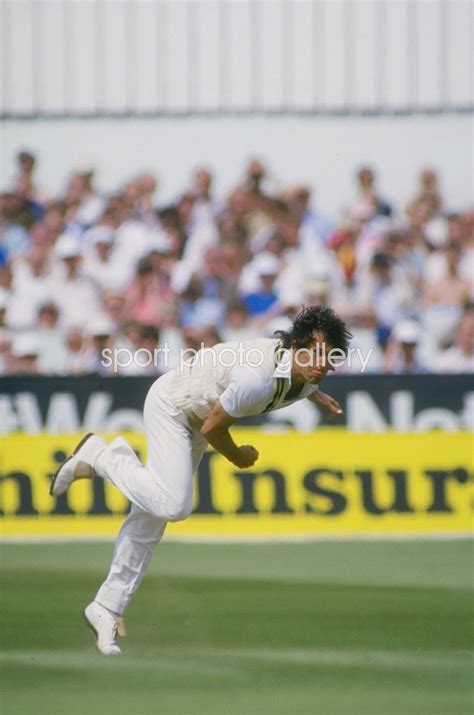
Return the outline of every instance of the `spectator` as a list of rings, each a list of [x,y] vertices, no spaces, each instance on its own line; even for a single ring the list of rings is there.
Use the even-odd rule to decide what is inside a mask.
[[[148,256],[140,260],[137,267],[134,278],[127,288],[125,293],[127,304],[127,313],[131,319],[143,324],[148,324],[158,326],[163,318],[161,299],[162,291],[162,286],[153,269],[153,262]]]
[[[127,318],[126,301],[125,295],[121,292],[117,291],[109,291],[103,293],[102,297],[103,305],[103,311],[106,318],[112,323],[115,335],[119,344],[121,344],[124,326]]]
[[[6,376],[14,373],[14,360],[12,352],[12,345],[13,337],[11,332],[4,327],[0,327],[0,376]]]
[[[275,287],[275,283],[280,267],[278,259],[270,254],[267,254],[264,261],[260,261],[257,269],[257,273],[259,281],[259,287],[257,291],[242,295],[242,301],[251,317],[257,316],[261,316],[269,311],[278,302],[278,296]]]
[[[201,167],[195,171],[193,178],[193,185],[191,190],[195,197],[195,201],[192,212],[192,219],[193,223],[209,223],[215,220],[221,210],[220,204],[216,200],[213,195],[212,190],[213,179],[212,174],[208,169]]]
[[[87,232],[86,237],[91,247],[88,253],[84,255],[83,271],[85,276],[89,277],[99,291],[107,291],[124,289],[128,278],[128,273],[120,263],[115,259],[114,248],[114,230],[109,226],[100,224]]]
[[[366,309],[373,308],[377,321],[377,327],[378,341],[381,346],[385,347],[396,322],[402,318],[409,317],[411,307],[408,301],[409,293],[406,285],[395,280],[393,268],[393,262],[386,253],[379,252],[374,255],[371,262],[369,274],[364,282],[360,281],[357,303]]]
[[[407,320],[401,322],[396,325],[391,338],[384,357],[384,366],[385,372],[400,374],[416,374],[428,372],[423,363],[418,359],[417,352],[418,345],[420,338],[420,326],[414,321]]]
[[[97,373],[103,375],[113,374],[113,362],[110,366],[104,358],[108,355],[103,351],[111,351],[115,347],[115,343],[113,335],[114,331],[114,326],[105,316],[98,316],[92,320],[88,327],[87,332],[89,339],[85,346],[85,357],[84,355],[85,368],[88,373]]]
[[[289,193],[288,201],[290,212],[298,221],[301,233],[307,235],[309,240],[316,243],[327,243],[333,231],[332,223],[329,219],[313,206],[310,206],[311,192],[308,186],[298,186]]]
[[[463,307],[469,301],[471,285],[459,275],[460,253],[459,245],[455,243],[449,243],[444,250],[446,265],[446,275],[435,282],[426,285],[421,306],[425,309],[424,316],[424,322],[425,328],[431,335],[440,347],[452,338],[454,329],[460,318]]]
[[[225,315],[225,303],[218,295],[210,293],[205,295],[203,281],[195,274],[189,284],[187,289],[182,295],[182,308],[180,316],[180,324],[185,327],[189,326],[190,328],[203,329],[212,324],[220,326],[224,319]]]
[[[86,229],[93,225],[101,216],[105,208],[105,203],[93,187],[94,169],[91,165],[84,163],[71,175],[68,186],[66,196],[66,202],[70,205],[73,210],[70,215],[70,220],[74,222],[82,230]]]
[[[81,247],[78,241],[72,236],[63,234],[58,241],[55,248],[55,254],[60,264],[57,277],[54,286],[54,298],[60,312],[63,325],[67,328],[72,327],[85,327],[92,316],[97,315],[100,311],[100,304],[98,291],[88,277],[81,272]]]
[[[42,374],[60,374],[64,373],[67,357],[67,351],[65,343],[64,334],[60,327],[59,318],[59,311],[54,303],[49,302],[42,305],[38,312],[36,337],[38,344],[38,371]]]
[[[420,172],[418,186],[415,196],[409,204],[407,210],[408,216],[416,216],[422,210],[426,215],[426,221],[440,213],[443,205],[443,200],[439,186],[439,182],[437,174],[434,169],[427,167]]]
[[[341,368],[342,372],[348,372],[361,375],[363,371],[370,374],[380,372],[383,364],[383,352],[379,344],[377,329],[377,318],[375,312],[372,308],[359,309],[353,316],[351,331],[353,335],[350,345],[352,350],[351,355],[351,359],[346,361]]]
[[[29,230],[33,222],[33,217],[27,215],[25,220],[25,202],[18,194],[10,193],[5,193],[0,196],[0,236],[3,252],[4,250],[4,262],[11,260],[25,252],[30,244]]]
[[[17,164],[18,172],[14,182],[12,191],[24,200],[26,209],[31,215],[34,221],[41,221],[44,215],[44,208],[45,196],[41,197],[33,181],[33,176],[36,163],[36,157],[31,153],[27,151],[22,151],[17,154]]]
[[[86,342],[82,328],[72,327],[66,332],[66,357],[64,369],[65,374],[78,375],[87,373],[88,369],[88,357],[86,351]]]
[[[367,370],[413,371],[438,364],[440,349],[452,350],[465,342],[461,318],[465,303],[474,297],[474,211],[445,208],[438,175],[433,169],[422,169],[418,189],[407,209],[407,223],[380,194],[373,169],[362,165],[357,174],[357,195],[349,210],[349,217],[326,216],[322,208],[311,206],[311,188],[300,184],[276,194],[267,168],[261,160],[248,161],[244,178],[221,203],[216,198],[212,171],[201,166],[194,171],[190,185],[173,203],[156,210],[157,182],[154,173],[142,172],[104,198],[95,190],[92,166],[84,166],[72,173],[65,190],[48,202],[35,186],[36,157],[29,151],[18,153],[15,182],[0,197],[1,227],[0,256],[0,329],[2,333],[0,368],[3,374],[31,364],[33,370],[81,373],[102,368],[97,359],[102,345],[126,347],[135,352],[145,343],[157,342],[150,331],[159,331],[159,348],[172,344],[175,355],[159,361],[159,371],[175,366],[180,347],[201,341],[212,345],[220,337],[241,339],[286,323],[288,314],[306,304],[329,304],[344,316],[355,336],[354,346],[387,345],[384,368],[379,348],[373,353]],[[39,352],[37,357],[13,356],[9,346],[18,346],[18,336],[34,333]],[[406,321],[416,321],[418,332],[416,345],[399,339],[399,331]],[[92,319],[108,320],[107,335],[96,333]],[[142,336],[146,325],[150,336]]]
[[[455,337],[453,345],[442,352],[435,365],[436,370],[442,373],[470,373],[474,372],[474,307],[470,306],[464,313],[455,332]]]
[[[356,197],[349,207],[348,213],[351,218],[365,221],[369,221],[379,215],[384,216],[390,216],[392,213],[391,205],[384,199],[379,194],[376,188],[376,178],[374,170],[368,166],[363,166],[358,169],[356,176],[357,190]]]
[[[6,314],[8,306],[9,300],[9,292],[3,288],[0,288],[0,328],[6,328]]]
[[[19,375],[34,375],[38,373],[38,364],[39,346],[35,334],[26,332],[17,335],[13,340],[12,348],[13,364],[12,374]]]
[[[59,237],[64,232],[65,226],[66,205],[63,202],[57,201],[49,203],[46,207],[45,213],[42,222],[34,227],[33,230],[37,229],[37,237],[35,242],[41,243],[51,247],[55,244]]]
[[[239,341],[258,338],[262,332],[255,326],[253,326],[249,313],[244,303],[236,301],[229,305],[226,312],[227,320],[226,326],[222,329],[222,339],[225,341]]]
[[[17,193],[18,186],[27,184],[30,190],[29,193],[32,198],[35,197],[35,189],[33,179],[36,163],[36,158],[34,154],[27,150],[21,150],[16,154],[17,172],[12,188],[13,192]]]
[[[137,188],[136,210],[136,217],[151,228],[156,228],[159,224],[155,196],[157,188],[157,181],[155,177],[152,173],[142,173],[137,178],[135,184]]]
[[[120,369],[120,374],[133,375],[141,375],[155,377],[161,374],[158,348],[160,337],[159,329],[152,325],[139,325],[135,349],[131,353],[131,359],[129,363]]]
[[[50,265],[49,251],[47,246],[37,244],[30,247],[27,253],[11,263],[12,269],[12,283],[7,315],[7,322],[10,328],[17,330],[33,330],[36,326],[36,319],[39,307],[43,304],[52,299],[55,291],[55,284]]]

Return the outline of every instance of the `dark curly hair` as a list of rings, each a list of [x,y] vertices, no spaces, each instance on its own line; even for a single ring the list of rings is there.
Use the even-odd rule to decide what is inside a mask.
[[[293,323],[292,329],[287,331],[276,331],[275,336],[280,338],[283,348],[289,349],[293,344],[298,348],[306,348],[314,337],[314,331],[321,331],[324,335],[325,339],[335,348],[341,349],[346,354],[352,334],[348,331],[344,322],[335,311],[328,307],[314,306],[310,306],[302,310],[296,317]]]

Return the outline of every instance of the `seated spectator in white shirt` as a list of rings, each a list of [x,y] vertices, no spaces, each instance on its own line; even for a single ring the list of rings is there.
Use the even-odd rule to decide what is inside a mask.
[[[150,253],[150,244],[153,240],[153,232],[150,231],[149,227],[132,215],[127,215],[117,228],[114,235],[114,251],[117,264],[128,269],[127,279],[130,279],[139,261]]]
[[[214,199],[212,191],[213,177],[211,172],[207,169],[203,167],[198,167],[194,173],[192,181],[191,191],[195,198],[191,218],[192,225],[213,222],[221,210],[221,205]]]
[[[160,366],[160,355],[158,351],[158,346],[160,338],[160,332],[154,325],[139,325],[139,340],[134,350],[130,350],[130,355],[126,355],[120,356],[121,366],[118,371],[120,375],[131,375],[157,376],[161,373]]]
[[[452,339],[455,328],[461,316],[463,307],[469,301],[470,293],[470,284],[459,275],[460,250],[458,244],[451,242],[444,249],[447,270],[446,277],[439,278],[436,282],[426,285],[421,305],[425,309],[423,319],[425,328],[440,345]]]
[[[211,347],[223,341],[220,334],[214,325],[209,325],[204,327],[199,327],[187,326],[182,329],[183,345],[183,350],[190,349],[198,351],[203,348]],[[187,358],[189,359],[189,354],[187,354]]]
[[[64,370],[64,374],[69,375],[78,375],[87,373],[88,369],[88,363],[87,342],[82,328],[72,327],[66,332],[66,357]]]
[[[123,330],[127,320],[126,299],[124,293],[117,291],[109,291],[102,295],[103,310],[104,314],[113,325],[114,327],[114,333],[120,345],[124,341]]]
[[[455,333],[455,340],[453,345],[441,353],[437,360],[435,365],[436,371],[443,373],[470,373],[474,372],[474,306],[470,305],[465,311]]]
[[[29,330],[34,329],[38,310],[41,305],[51,300],[55,290],[48,255],[48,248],[43,245],[33,245],[24,257],[19,257],[12,265],[12,285],[7,314],[7,322],[9,327],[15,330]]]
[[[305,234],[312,242],[318,244],[322,243],[326,244],[333,232],[333,228],[332,224],[328,218],[313,206],[311,206],[311,191],[309,187],[305,186],[298,186],[289,193],[288,200],[290,211],[293,215],[297,216],[300,221],[300,230],[301,234]]]
[[[268,272],[272,275],[279,276],[282,266],[282,262],[279,257],[272,252],[266,250],[255,255],[252,260],[244,265],[238,281],[238,291],[241,296],[250,294],[259,291],[261,286],[261,279],[262,273]]]
[[[439,214],[443,206],[444,201],[439,184],[439,180],[436,170],[431,167],[426,167],[419,172],[418,186],[415,195],[407,207],[407,214],[411,217],[416,213],[421,205],[428,213],[428,218],[430,219]]]
[[[386,199],[382,198],[376,187],[376,177],[375,172],[370,166],[361,166],[356,173],[357,195],[349,207],[348,213],[351,218],[357,218],[363,221],[369,221],[380,215],[385,216],[390,216],[393,212],[391,206]]]
[[[38,313],[36,337],[38,341],[39,350],[38,359],[38,369],[41,374],[62,374],[65,369],[67,354],[64,331],[60,329],[59,318],[59,312],[55,304],[51,303],[46,303],[40,307]]]
[[[157,210],[155,195],[158,183],[154,175],[145,171],[136,178],[135,184],[138,194],[135,207],[137,217],[144,223],[151,228],[159,226],[159,220]]]
[[[97,373],[103,375],[113,374],[113,364],[108,358],[115,346],[114,331],[114,325],[105,315],[99,315],[94,318],[87,327],[87,335],[88,339],[86,343],[85,354],[85,365],[87,373]]]
[[[439,225],[442,221],[444,225],[444,232],[439,242],[435,244],[436,250],[426,259],[425,281],[430,285],[449,277],[450,271],[450,261],[448,257],[449,244],[459,246],[459,259],[457,263],[457,273],[461,279],[470,283],[471,298],[474,298],[474,226],[469,226],[469,216],[456,214],[448,217],[437,217],[426,227],[426,235],[434,222]],[[432,241],[428,235],[429,243],[433,245]]]
[[[14,360],[12,353],[13,333],[4,327],[0,327],[0,376],[12,374],[13,370]]]
[[[353,336],[350,342],[350,357],[338,368],[338,372],[361,374],[368,374],[379,373],[382,367],[383,353],[378,342],[377,325],[377,319],[374,310],[370,308],[359,309],[352,317],[351,324],[351,332]]]
[[[98,225],[87,232],[85,236],[91,246],[84,257],[83,268],[84,275],[89,277],[100,291],[123,290],[128,282],[128,271],[116,260],[114,250],[114,231],[110,226],[102,225]]]
[[[83,275],[81,271],[81,248],[79,242],[72,236],[63,233],[56,245],[55,254],[61,264],[61,276],[55,281],[53,298],[60,311],[62,324],[67,328],[72,327],[85,327],[92,316],[97,315],[100,311],[101,306],[98,291],[88,276]]]
[[[261,329],[253,326],[246,306],[241,301],[235,301],[228,306],[226,313],[226,323],[221,332],[222,340],[227,342],[254,339],[261,336]]]
[[[13,364],[13,368],[10,374],[21,375],[33,375],[38,374],[38,364],[39,346],[37,338],[35,334],[31,332],[19,333],[14,337],[12,345]]]
[[[196,215],[194,219],[189,220],[189,226],[187,234],[187,239],[185,243],[182,257],[176,267],[174,279],[174,286],[177,291],[183,290],[193,274],[206,267],[206,261],[205,259],[207,251],[217,246],[219,242],[219,233],[211,211],[207,212],[208,211],[201,207],[201,212]],[[180,218],[183,213],[183,205],[186,206],[186,201],[182,198],[179,206],[180,212]]]
[[[358,274],[358,285],[355,294],[355,299],[362,308],[373,309],[377,319],[377,329],[379,344],[384,348],[390,335],[393,326],[411,312],[412,308],[410,301],[412,294],[408,287],[395,278],[393,271],[393,262],[386,253],[375,253],[370,264],[370,273],[366,275],[362,273]]]
[[[186,290],[181,297],[181,309],[179,317],[179,322],[182,326],[201,329],[209,325],[214,325],[219,328],[225,321],[225,301],[217,295],[208,297],[204,295],[203,284],[198,276],[193,276]]]
[[[73,221],[82,230],[86,229],[93,225],[101,216],[105,208],[105,202],[103,198],[97,194],[93,187],[94,170],[92,166],[85,164],[81,166],[71,175],[67,189],[66,198],[67,204],[76,204]]]
[[[398,322],[395,327],[386,350],[384,357],[384,371],[388,373],[397,374],[417,374],[427,372],[427,368],[419,359],[417,354],[421,333],[419,324],[416,321],[410,320]]]
[[[36,243],[43,243],[51,247],[55,244],[61,234],[64,233],[65,225],[65,217],[67,208],[63,201],[53,201],[46,206],[44,216],[42,222],[35,224],[31,232],[32,241]]]

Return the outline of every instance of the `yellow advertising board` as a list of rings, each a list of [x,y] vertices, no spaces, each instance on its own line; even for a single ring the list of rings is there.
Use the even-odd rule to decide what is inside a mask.
[[[473,437],[468,433],[354,434],[343,430],[328,429],[309,434],[293,432],[271,434],[257,430],[241,429],[236,432],[238,442],[254,444],[262,456],[251,470],[239,470],[215,452],[206,452],[196,476],[194,512],[186,521],[168,525],[167,535],[174,538],[229,539],[273,539],[365,535],[383,535],[462,534],[472,530],[473,484]],[[128,510],[128,502],[115,488],[98,478],[74,483],[66,495],[56,498],[49,496],[49,480],[59,464],[72,450],[81,436],[13,434],[1,438],[1,498],[0,527],[2,536],[13,538],[113,537]],[[146,458],[146,443],[143,435],[125,435],[142,458]]]

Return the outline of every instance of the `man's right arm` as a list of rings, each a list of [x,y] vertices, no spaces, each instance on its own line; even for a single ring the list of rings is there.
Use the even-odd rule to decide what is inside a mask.
[[[217,399],[211,411],[205,420],[201,428],[201,433],[216,450],[228,459],[231,463],[240,468],[247,468],[252,466],[257,461],[259,454],[257,450],[251,445],[244,445],[239,447],[234,441],[229,431],[236,418],[233,417],[226,412],[219,401]]]

